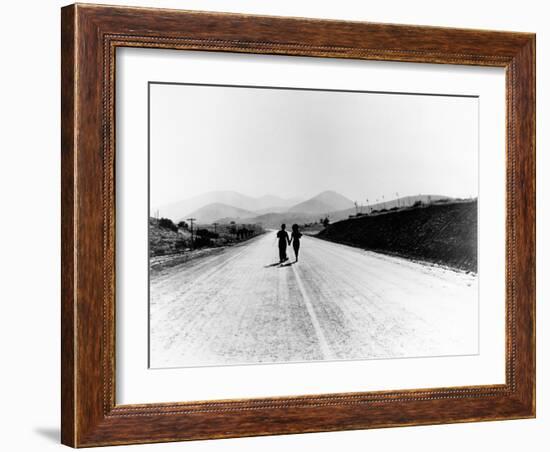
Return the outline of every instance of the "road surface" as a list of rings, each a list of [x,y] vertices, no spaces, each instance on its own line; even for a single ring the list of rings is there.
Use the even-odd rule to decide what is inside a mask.
[[[293,263],[293,250],[289,248],[290,262],[282,266],[278,265],[278,252],[274,231],[227,249],[221,254],[194,260],[162,271],[152,277],[150,287],[150,364],[152,368],[262,363],[457,355],[478,353],[478,301],[476,276],[324,241],[303,235],[299,263]]]

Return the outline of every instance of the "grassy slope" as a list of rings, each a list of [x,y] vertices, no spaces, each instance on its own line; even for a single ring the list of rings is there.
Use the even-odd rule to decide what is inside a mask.
[[[154,218],[149,218],[149,248],[151,256],[171,254],[178,252],[177,243],[183,244],[187,238],[188,240],[191,234],[184,235],[159,226],[159,221]]]
[[[329,226],[316,236],[331,241],[431,262],[468,271],[477,272],[477,201],[437,204],[340,221]]]

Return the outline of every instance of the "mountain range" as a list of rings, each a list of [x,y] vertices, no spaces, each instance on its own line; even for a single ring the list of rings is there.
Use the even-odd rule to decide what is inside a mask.
[[[239,208],[223,203],[211,203],[186,215],[185,218],[191,218],[195,218],[198,223],[209,223],[220,222],[219,220],[223,218],[250,218],[256,216],[256,213],[248,210]],[[184,219],[183,217],[179,219]]]
[[[333,191],[324,191],[316,196],[301,203],[295,205],[287,211],[296,213],[298,212],[303,213],[321,214],[333,211],[342,210],[354,207],[354,203],[352,201],[338,193]]]
[[[186,218],[196,218],[197,223],[228,223],[232,221],[244,223],[261,223],[269,227],[282,222],[295,222],[299,223],[316,221],[321,216],[331,212],[349,208],[354,206],[353,202],[341,195],[333,191],[325,191],[308,200],[289,205],[288,201],[270,195],[255,199],[252,204],[249,199],[247,205],[249,209],[237,207],[233,204],[218,202],[208,204],[186,215]],[[262,206],[262,203],[274,203],[273,207],[254,209],[254,206]]]
[[[175,221],[191,217],[200,218],[200,212],[197,211],[211,204],[218,204],[257,214],[272,212],[281,212],[304,200],[301,198],[289,198],[287,199],[272,195],[267,195],[255,198],[232,191],[212,191],[182,201],[158,207],[158,216],[169,218]],[[239,214],[225,215],[222,214],[219,218],[226,216],[240,216]],[[227,210],[225,207],[220,207],[220,211]],[[213,209],[209,209],[208,212],[213,212]]]
[[[257,198],[246,196],[236,192],[218,191],[205,194],[160,208],[159,215],[177,222],[189,218],[195,218],[197,224],[226,223],[233,221],[240,223],[260,223],[267,227],[277,227],[282,223],[309,223],[317,221],[322,217],[328,216],[332,222],[341,220],[360,212],[410,206],[419,201],[427,203],[451,198],[439,195],[419,195],[403,197],[357,208],[351,200],[334,191],[325,191],[307,200],[281,198],[273,195],[268,195]]]

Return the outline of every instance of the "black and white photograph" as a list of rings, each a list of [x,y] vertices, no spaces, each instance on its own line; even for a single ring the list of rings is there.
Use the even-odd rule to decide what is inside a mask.
[[[329,90],[274,87],[209,85],[149,82],[149,367],[159,368],[474,355],[478,353],[477,201],[478,191],[478,97],[470,96]]]

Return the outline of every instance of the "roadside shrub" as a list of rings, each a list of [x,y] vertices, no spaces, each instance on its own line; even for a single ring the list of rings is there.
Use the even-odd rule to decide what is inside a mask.
[[[159,220],[159,227],[160,227],[171,230],[174,232],[177,232],[178,230],[177,226],[171,220],[167,218],[162,218],[160,219]]]
[[[212,246],[213,244],[212,240],[209,238],[201,236],[197,236],[194,241],[194,247],[197,248]]]
[[[209,238],[214,239],[219,238],[219,234],[208,230],[209,229],[197,229],[196,234],[198,236],[200,236],[204,238]]]

